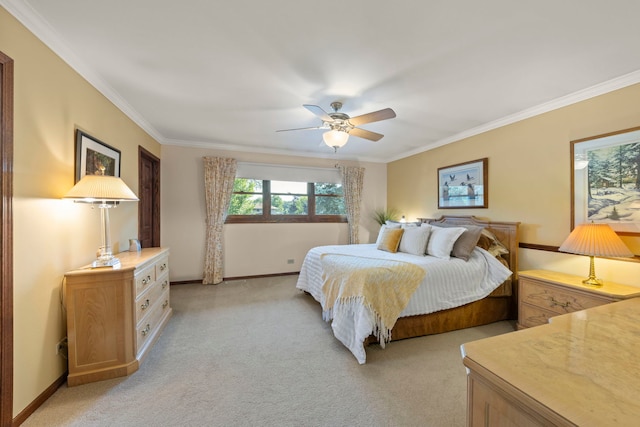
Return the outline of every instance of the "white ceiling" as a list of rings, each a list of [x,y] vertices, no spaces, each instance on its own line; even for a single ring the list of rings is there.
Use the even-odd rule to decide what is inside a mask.
[[[272,153],[383,162],[394,160],[640,81],[640,0],[537,0],[533,1],[495,0],[323,0],[226,0],[0,0],[1,4],[156,139],[162,143]],[[354,116],[391,106],[398,115],[395,119],[360,126],[386,136],[376,143],[354,137],[336,154],[321,142],[322,129],[280,133],[275,130],[321,125],[321,121],[301,105],[315,104],[330,112],[330,102],[337,100],[344,102],[343,112]]]

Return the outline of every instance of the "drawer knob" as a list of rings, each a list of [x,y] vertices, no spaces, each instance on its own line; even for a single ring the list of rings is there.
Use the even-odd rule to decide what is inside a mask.
[[[166,263],[163,263],[160,267],[160,271],[163,271],[167,268]]]
[[[162,308],[165,309],[168,305],[169,304],[168,300],[164,300],[166,301],[162,304]]]
[[[163,289],[167,287],[168,285],[168,281],[166,280],[162,283],[162,287]]]
[[[150,300],[148,299],[146,299],[145,304],[144,302],[141,306],[141,309],[144,310],[149,307],[150,303]]]
[[[559,306],[563,308],[567,308],[571,306],[571,303],[568,301],[563,303],[558,301],[553,297],[551,297],[550,300],[551,300],[552,306]]]
[[[142,284],[145,285],[146,285],[151,281],[151,277],[149,274],[147,277],[142,280]]]
[[[141,331],[142,336],[146,336],[149,333],[150,329],[150,324],[147,324],[145,328],[142,330]]]

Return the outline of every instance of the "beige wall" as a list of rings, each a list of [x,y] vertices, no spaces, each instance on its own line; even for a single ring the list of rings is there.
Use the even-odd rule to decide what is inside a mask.
[[[569,234],[571,217],[570,182],[571,178],[570,141],[638,126],[640,125],[640,85],[635,85],[506,126],[448,145],[393,162],[388,165],[388,205],[406,212],[409,219],[422,216],[431,217],[446,214],[474,215],[492,220],[521,221],[521,242],[554,246],[559,246]],[[437,210],[437,168],[485,157],[488,157],[488,209],[467,209]],[[582,275],[588,273],[588,258],[573,255],[551,254],[533,250],[520,250],[520,268],[549,268]],[[639,286],[640,263],[596,260],[596,273],[604,278]],[[636,254],[640,254],[640,238],[623,238]]]
[[[204,238],[204,203],[202,157],[213,155],[231,156],[243,161],[331,168],[333,161],[299,157],[271,156],[169,146],[161,147],[0,7],[0,50],[15,60],[14,275],[14,415],[19,413],[64,372],[66,362],[55,354],[55,344],[65,335],[64,314],[60,302],[60,284],[65,271],[90,262],[99,243],[99,212],[59,199],[74,183],[74,128],[80,128],[122,151],[122,178],[137,193],[137,148],[139,144],[162,159],[162,244],[172,249],[172,281],[202,278]],[[374,241],[378,226],[368,217],[373,210],[387,206],[398,208],[409,219],[446,213],[473,214],[491,219],[522,221],[522,242],[558,246],[570,231],[569,141],[640,125],[640,86],[636,85],[387,165],[365,163],[366,172],[361,241]],[[306,251],[315,245],[347,242],[346,224],[275,224],[271,225],[230,225],[225,228],[225,276],[239,276],[297,271]],[[436,168],[482,157],[489,157],[489,209],[438,211],[436,200]],[[589,265],[584,257],[521,249],[521,268],[546,268],[582,274]],[[137,235],[137,204],[124,204],[111,213],[114,249],[126,249],[128,239]],[[638,286],[639,263],[597,260],[598,274],[609,279]],[[636,239],[629,242],[637,253],[640,246]],[[286,259],[294,259],[294,265],[286,264]]]
[[[203,156],[233,157],[239,161],[273,164],[329,168],[334,166],[336,160],[286,156],[277,156],[240,152],[218,151],[201,148],[191,148],[162,145],[162,222],[162,245],[171,247],[171,281],[202,279],[203,274],[205,235],[205,212]],[[347,224],[231,224],[225,226],[224,243],[225,248],[224,277],[233,277],[270,274],[299,271],[304,256],[311,247],[327,244],[342,244],[348,241]],[[375,209],[385,208],[386,198],[386,165],[374,163],[357,164],[366,168],[364,183],[360,238],[363,243],[375,240],[379,226],[370,217]],[[287,259],[294,259],[294,264],[287,264]],[[345,165],[357,165],[354,163],[340,162]]]
[[[14,289],[14,417],[31,403],[66,370],[65,360],[55,353],[56,343],[65,336],[64,314],[60,300],[61,282],[65,271],[87,264],[93,259],[100,242],[100,214],[88,206],[59,199],[74,185],[74,129],[79,128],[120,150],[122,158],[121,177],[136,193],[138,177],[138,144],[160,157],[160,146],[4,10],[0,7],[0,50],[14,60]],[[128,238],[137,237],[137,203],[123,204],[111,213],[112,240],[115,250],[128,248]]]

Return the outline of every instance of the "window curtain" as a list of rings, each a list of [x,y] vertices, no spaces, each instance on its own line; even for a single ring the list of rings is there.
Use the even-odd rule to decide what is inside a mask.
[[[349,244],[359,244],[359,239],[360,208],[362,196],[363,182],[365,168],[359,167],[350,167],[340,166],[340,173],[342,182],[345,206],[349,228]]]
[[[204,157],[205,192],[206,212],[206,240],[204,274],[203,284],[217,284],[223,282],[223,247],[222,243],[224,222],[226,218],[233,190],[237,166],[236,160],[231,158],[209,157]]]

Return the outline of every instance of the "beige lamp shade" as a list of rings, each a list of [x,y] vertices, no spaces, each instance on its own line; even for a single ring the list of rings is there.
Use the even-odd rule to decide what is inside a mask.
[[[634,255],[608,224],[600,223],[587,223],[576,226],[560,247],[559,250],[563,252],[592,256],[613,257],[631,257]]]
[[[139,199],[133,192],[124,182],[121,178],[117,177],[101,175],[85,175],[63,198],[86,202],[97,201],[138,201]]]
[[[608,224],[598,223],[587,223],[576,226],[565,241],[562,244],[559,249],[561,251],[575,254],[586,255],[590,257],[590,268],[588,278],[582,281],[585,285],[598,286],[602,286],[603,281],[596,277],[594,263],[594,256],[609,257],[631,257],[634,255]]]

